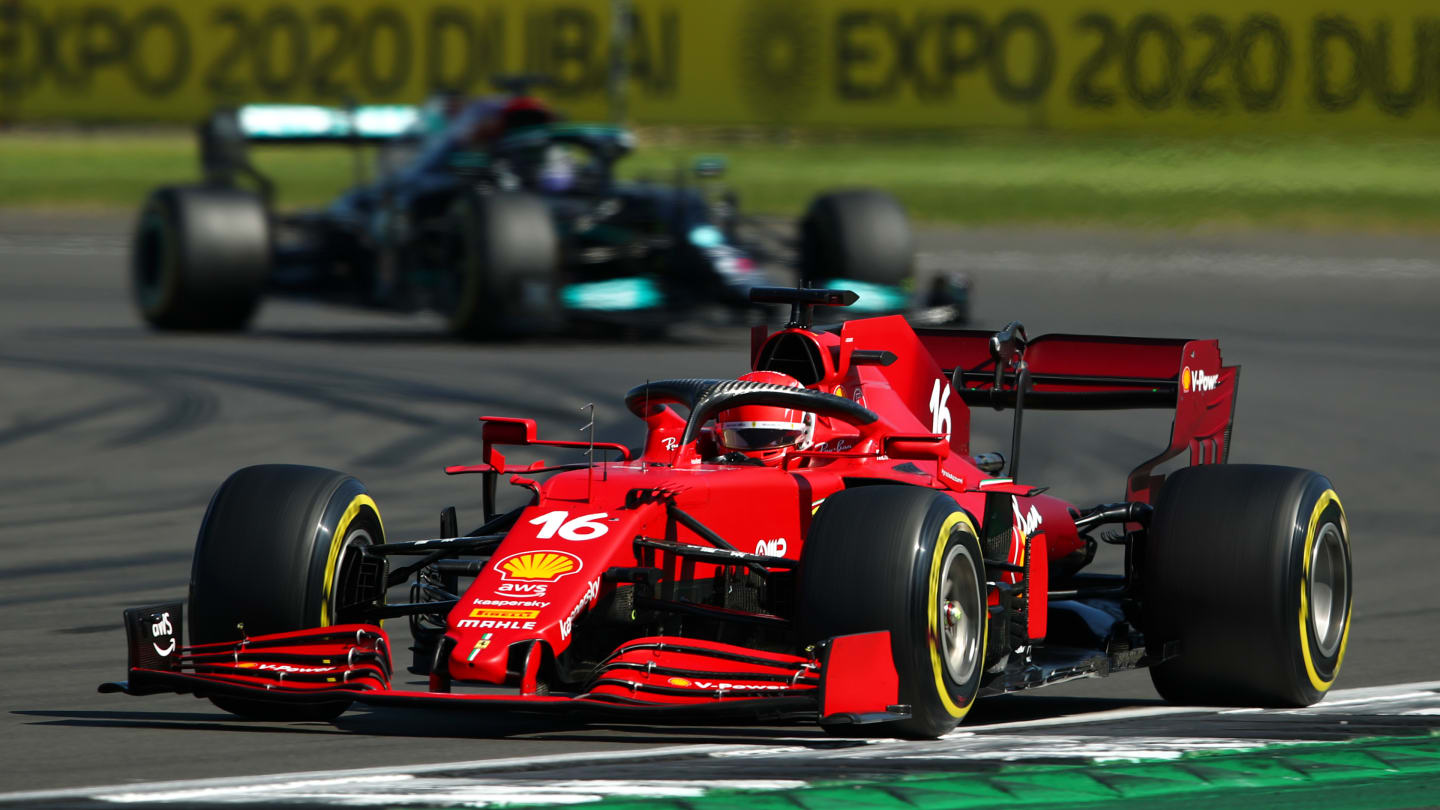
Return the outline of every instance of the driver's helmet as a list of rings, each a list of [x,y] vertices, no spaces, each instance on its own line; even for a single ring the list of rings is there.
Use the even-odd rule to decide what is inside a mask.
[[[770,405],[742,405],[719,412],[716,417],[716,431],[718,443],[727,451],[737,452],[771,466],[778,465],[791,449],[803,450],[809,446],[814,430],[814,414],[802,410]],[[738,380],[766,383],[798,388],[803,388],[800,382],[790,375],[772,371],[754,371],[741,376]]]
[[[553,144],[546,148],[537,173],[538,186],[544,191],[552,193],[560,193],[570,190],[574,184],[577,171],[574,161],[568,150],[563,145]]]

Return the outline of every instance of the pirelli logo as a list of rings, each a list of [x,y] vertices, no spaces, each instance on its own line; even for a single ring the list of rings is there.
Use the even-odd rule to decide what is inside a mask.
[[[530,620],[538,618],[541,610],[535,609],[529,609],[474,608],[469,614],[469,618],[476,619]]]

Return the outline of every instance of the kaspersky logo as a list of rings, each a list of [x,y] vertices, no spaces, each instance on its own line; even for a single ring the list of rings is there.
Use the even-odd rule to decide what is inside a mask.
[[[554,582],[565,576],[580,571],[583,565],[580,558],[567,552],[551,550],[515,553],[497,562],[494,567],[505,581]]]
[[[1219,374],[1206,374],[1203,370],[1197,369],[1192,370],[1188,365],[1182,369],[1181,378],[1182,391],[1188,393],[1192,391],[1201,392],[1214,390],[1218,386]]]

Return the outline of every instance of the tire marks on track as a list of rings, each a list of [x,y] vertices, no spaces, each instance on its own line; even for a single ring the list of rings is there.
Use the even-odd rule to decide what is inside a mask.
[[[132,396],[110,398],[101,402],[63,411],[38,419],[25,419],[10,427],[0,431],[0,446],[40,437],[69,428],[143,404],[142,399]]]
[[[398,467],[462,435],[467,423],[429,413],[435,406],[468,405],[474,418],[484,412],[498,411],[579,423],[576,412],[559,405],[534,404],[577,399],[573,390],[532,383],[519,388],[525,393],[505,394],[493,388],[483,394],[396,377],[323,366],[288,363],[267,364],[265,371],[230,370],[219,366],[236,362],[236,358],[218,358],[203,366],[188,358],[177,362],[82,358],[55,354],[45,356],[11,354],[0,355],[0,365],[102,378],[141,390],[140,395],[115,398],[0,432],[0,444],[35,437],[102,418],[139,410],[151,414],[144,421],[109,437],[103,446],[120,447],[145,444],[198,431],[219,419],[222,410],[221,393],[209,387],[239,388],[411,428],[414,432],[352,458],[348,463],[370,467]]]

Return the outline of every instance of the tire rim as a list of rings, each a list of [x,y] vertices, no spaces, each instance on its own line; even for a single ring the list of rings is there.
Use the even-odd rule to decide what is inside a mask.
[[[345,537],[336,564],[334,582],[329,597],[328,611],[332,624],[344,624],[347,617],[340,616],[340,609],[352,605],[340,605],[341,595],[348,595],[357,583],[351,582],[355,576],[354,566],[358,561],[359,550],[374,544],[370,534],[365,528],[355,528]]]
[[[1334,656],[1343,636],[1346,620],[1346,609],[1349,603],[1348,584],[1348,570],[1344,542],[1338,526],[1328,522],[1321,529],[1312,547],[1307,584],[1311,630],[1320,653],[1326,657]]]
[[[970,680],[978,660],[980,641],[979,621],[984,612],[980,603],[980,590],[976,575],[976,565],[967,547],[957,543],[948,551],[942,569],[936,608],[938,612],[942,653],[948,673],[955,683],[962,684]]]

